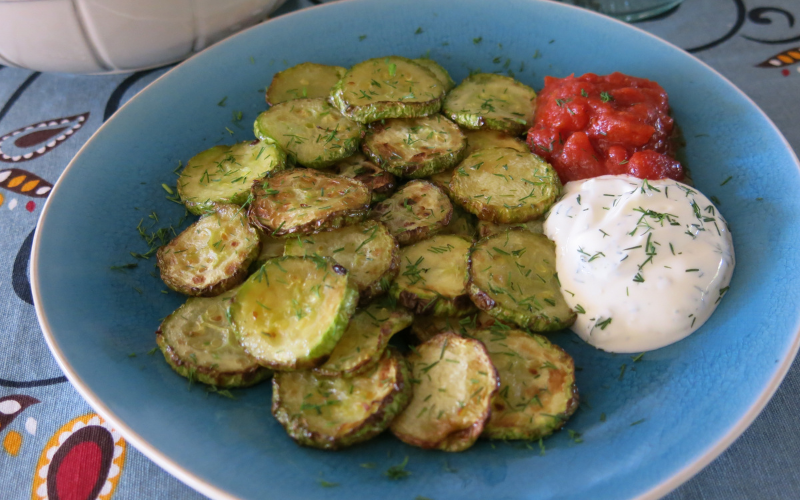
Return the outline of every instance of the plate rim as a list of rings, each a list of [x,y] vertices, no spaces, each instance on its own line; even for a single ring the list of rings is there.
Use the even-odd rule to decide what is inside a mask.
[[[66,358],[56,340],[41,302],[39,279],[39,248],[42,230],[51,201],[61,185],[61,181],[95,138],[114,118],[115,114],[105,120],[76,153],[60,175],[44,204],[36,225],[32,245],[29,268],[32,293],[36,316],[46,343],[57,364],[73,387],[90,406],[140,452],[170,474],[199,493],[215,499],[236,500],[240,498],[212,484],[207,480],[185,469],[134,431],[107,406],[101,400],[74,371],[71,364]],[[693,460],[670,476],[634,498],[634,500],[658,500],[691,479],[733,444],[749,427],[770,401],[788,373],[800,349],[800,312],[796,318],[794,337],[780,364],[759,395],[742,416],[718,441],[710,446]],[[552,0],[523,0],[531,3],[548,4],[558,3],[559,7],[576,11],[624,26],[681,52],[699,63],[750,103],[772,129],[789,152],[796,169],[800,170],[800,161],[794,149],[773,121],[752,98],[717,70],[702,60],[674,44],[632,24],[586,9]],[[196,57],[201,56],[210,49],[230,42],[250,30],[261,29],[273,21],[316,9],[334,8],[338,4],[357,2],[362,0],[339,0],[335,2],[322,3],[283,14],[247,28],[192,55],[164,73],[139,91],[116,111],[121,110],[130,105],[142,94],[168,75]]]

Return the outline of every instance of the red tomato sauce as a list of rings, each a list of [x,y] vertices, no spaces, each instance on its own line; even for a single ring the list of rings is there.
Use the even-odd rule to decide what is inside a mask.
[[[589,73],[577,78],[573,75],[563,78],[545,77],[545,86],[538,95],[533,127],[528,130],[527,141],[532,152],[544,158],[553,165],[563,182],[607,175],[627,174],[646,179],[670,178],[681,181],[684,177],[683,167],[674,158],[673,120],[669,115],[668,94],[658,83],[617,72],[604,77]]]

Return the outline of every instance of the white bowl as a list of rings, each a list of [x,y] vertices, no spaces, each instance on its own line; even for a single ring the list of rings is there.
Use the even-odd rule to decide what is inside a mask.
[[[126,72],[158,66],[178,61],[240,30],[263,20],[286,0],[0,0],[0,64],[27,68],[32,70],[92,74]]]

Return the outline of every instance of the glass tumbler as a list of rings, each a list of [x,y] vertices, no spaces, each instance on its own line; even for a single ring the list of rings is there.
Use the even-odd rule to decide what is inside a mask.
[[[562,2],[586,8],[629,22],[640,21],[663,13],[679,5],[683,0],[561,0]]]

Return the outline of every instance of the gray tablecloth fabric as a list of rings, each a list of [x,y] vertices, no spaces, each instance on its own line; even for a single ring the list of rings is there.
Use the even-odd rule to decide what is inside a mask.
[[[60,498],[85,498],[94,483],[103,484],[98,497],[105,499],[179,499],[204,498],[150,462],[116,433],[102,427],[103,423],[66,381],[48,351],[35,318],[27,273],[32,233],[42,205],[51,187],[77,150],[121,104],[169,68],[124,75],[93,77],[44,74],[0,66],[0,444],[0,499],[43,498],[48,494],[45,478],[54,453],[71,445],[77,451],[63,460],[58,473],[65,476],[59,488]],[[686,0],[683,5],[655,19],[637,25],[693,53],[734,82],[770,116],[796,150],[800,145],[800,49],[800,0]],[[800,367],[796,362],[774,399],[741,438],[707,468],[667,497],[671,499],[800,499],[800,411]],[[91,445],[80,448],[80,443],[109,441],[114,442],[111,466],[97,468]],[[309,0],[289,0],[276,15],[313,5]],[[94,434],[78,431],[93,424]]]

